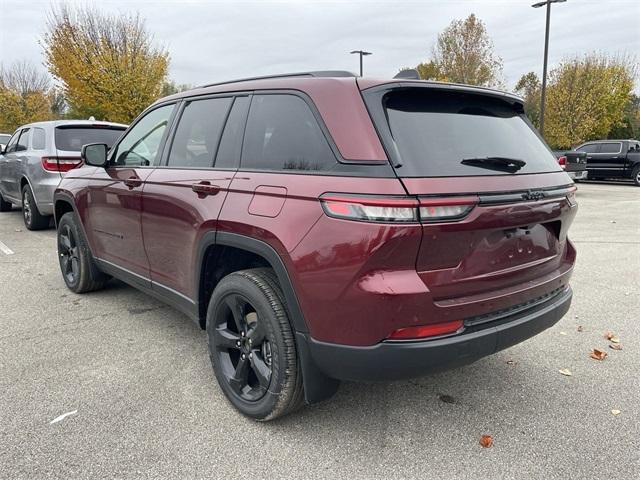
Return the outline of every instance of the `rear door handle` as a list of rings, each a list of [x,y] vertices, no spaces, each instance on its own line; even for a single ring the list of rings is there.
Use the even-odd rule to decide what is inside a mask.
[[[131,177],[125,180],[124,181],[125,185],[126,185],[131,189],[138,187],[142,185],[142,180],[137,177]]]
[[[208,181],[203,181],[192,185],[192,190],[197,193],[200,198],[203,198],[209,195],[215,195],[220,192],[220,187],[217,185],[213,185]]]

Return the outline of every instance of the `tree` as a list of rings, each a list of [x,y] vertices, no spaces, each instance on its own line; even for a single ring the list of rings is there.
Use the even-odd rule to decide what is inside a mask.
[[[72,7],[64,5],[51,11],[43,39],[44,54],[48,68],[60,84],[70,110],[70,115],[81,117],[93,116],[100,119],[128,123],[139,114],[141,110],[160,96],[163,83],[166,77],[169,60],[168,54],[164,49],[153,47],[153,40],[139,16],[107,15],[89,7]]]
[[[637,63],[631,59],[624,57],[608,57],[604,55],[591,54],[581,58],[575,58],[564,61],[556,68],[551,71],[547,96],[547,116],[545,120],[545,137],[549,144],[555,148],[568,148],[584,141],[606,138],[611,130],[623,124],[625,117],[625,107],[631,99],[636,75]]]
[[[433,48],[431,61],[420,64],[417,68],[422,78],[448,81],[473,85],[490,86],[500,86],[502,82],[502,60],[493,53],[493,44],[482,21],[473,14],[463,20],[455,20],[438,35],[437,41]]]
[[[176,82],[172,80],[165,80],[163,83],[160,96],[163,97],[169,96],[178,93],[188,90],[194,87],[188,84],[176,84]]]
[[[33,65],[25,61],[17,61],[7,68],[0,68],[0,131],[11,132],[23,124],[40,121],[52,119],[50,96],[50,79],[46,74],[40,71]]]
[[[606,138],[616,139],[640,138],[640,96],[632,93],[629,97],[624,109],[624,116],[622,122],[619,124],[614,126],[608,134]]]
[[[515,93],[524,98],[524,111],[536,128],[539,128],[540,118],[541,83],[537,76],[534,72],[529,72],[521,77],[515,87]]]

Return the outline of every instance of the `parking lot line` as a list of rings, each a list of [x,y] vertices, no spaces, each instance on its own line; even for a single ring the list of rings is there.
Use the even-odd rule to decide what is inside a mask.
[[[13,255],[14,253],[8,246],[1,241],[0,242],[0,251],[1,251],[6,255]]]

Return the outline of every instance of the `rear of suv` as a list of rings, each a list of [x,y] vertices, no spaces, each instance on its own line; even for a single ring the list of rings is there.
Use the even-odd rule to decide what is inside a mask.
[[[369,80],[338,72],[319,72],[247,80],[207,86],[162,99],[145,111],[111,150],[100,144],[84,146],[83,157],[87,166],[70,172],[57,189],[55,205],[60,265],[67,287],[79,293],[100,288],[112,275],[176,307],[206,329],[213,369],[221,389],[239,412],[258,420],[270,420],[307,404],[330,398],[342,380],[388,380],[408,378],[467,364],[524,340],[555,324],[569,308],[572,295],[569,283],[576,253],[566,234],[576,212],[575,187],[523,113],[522,101],[511,95],[482,88],[412,80]]]
[[[22,205],[23,219],[28,230],[38,230],[48,227],[53,213],[53,193],[65,173],[81,164],[80,152],[83,145],[88,143],[101,142],[111,146],[126,129],[126,125],[113,123],[79,120],[62,120],[31,123],[18,128],[0,153],[0,211],[10,211],[13,205]]]

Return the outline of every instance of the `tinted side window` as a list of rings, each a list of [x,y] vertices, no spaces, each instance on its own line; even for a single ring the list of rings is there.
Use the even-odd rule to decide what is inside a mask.
[[[232,102],[234,98],[214,98],[210,99],[192,101],[187,103],[180,118],[172,144],[168,160],[168,166],[176,166],[202,168],[211,168],[213,163],[226,117]]]
[[[32,148],[35,150],[44,150],[46,145],[46,141],[45,130],[41,128],[34,128],[32,138]]]
[[[173,104],[157,108],[148,113],[140,120],[136,124],[124,137],[118,146],[115,154],[113,163],[118,166],[146,166],[155,164],[162,144],[162,140],[175,106]]]
[[[218,150],[215,165],[216,168],[237,168],[242,147],[242,143],[247,110],[249,106],[249,97],[236,97],[231,111],[228,117]]]
[[[596,153],[598,150],[599,145],[597,144],[587,144],[578,148],[576,151],[588,153]]]
[[[29,135],[30,129],[26,128],[27,129],[23,129],[17,144],[15,152],[16,151],[26,151],[28,148],[29,139]]]
[[[243,168],[267,170],[285,170],[320,171],[330,170],[336,163],[335,157],[311,110],[304,100],[294,95],[278,94],[276,95],[255,95],[252,100],[245,135],[241,164]]]
[[[13,135],[7,144],[5,153],[8,153],[15,152],[17,144],[18,139],[20,135],[20,131],[16,131]]]
[[[601,144],[601,148],[599,153],[619,153],[621,150],[621,144],[619,143],[615,143],[611,142],[613,143],[605,143]]]

